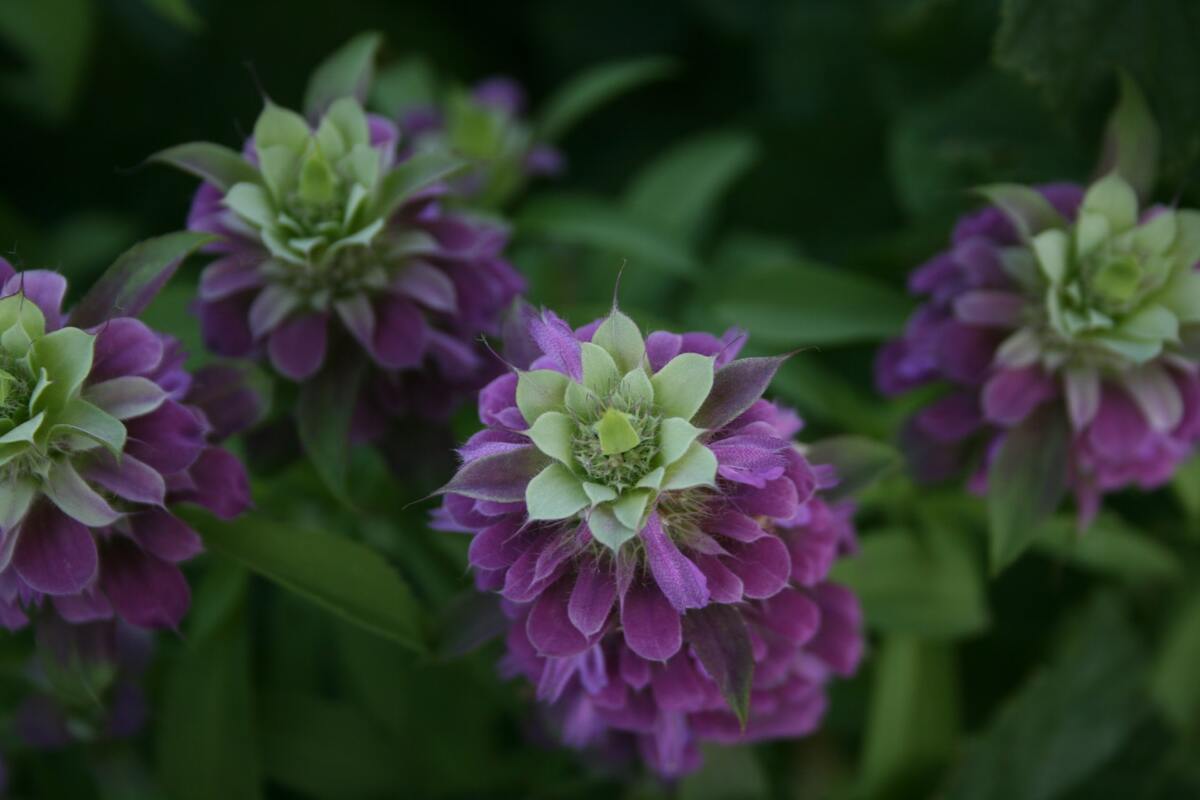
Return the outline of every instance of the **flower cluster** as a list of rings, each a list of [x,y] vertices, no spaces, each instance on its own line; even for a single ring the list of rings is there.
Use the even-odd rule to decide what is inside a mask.
[[[183,368],[184,356],[178,342],[129,317],[116,317],[87,330],[72,326],[60,308],[67,288],[63,276],[43,271],[16,272],[0,259],[0,436],[0,623],[13,630],[27,623],[26,611],[49,598],[58,614],[74,624],[117,617],[142,627],[175,627],[188,607],[190,590],[177,565],[202,549],[198,535],[166,508],[174,502],[194,502],[227,519],[249,506],[248,481],[239,460],[213,442],[253,421],[253,402],[223,403],[210,418],[203,406],[210,400],[240,395],[224,376],[193,377]]]
[[[1156,206],[1141,211],[1133,188],[1115,172],[1085,188],[1059,184],[1034,189],[1006,185],[987,190],[994,204],[959,221],[951,246],[912,274],[910,288],[928,299],[909,322],[904,336],[881,351],[877,364],[878,383],[889,395],[932,382],[948,384],[948,392],[913,418],[905,436],[919,473],[934,480],[975,469],[977,487],[985,484],[989,463],[1009,431],[1043,413],[1062,418],[1070,432],[1065,464],[1083,521],[1095,515],[1102,493],[1132,485],[1150,489],[1166,481],[1200,438],[1200,377],[1193,344],[1200,320],[1200,212]]]
[[[500,225],[445,208],[446,177],[464,164],[435,153],[398,155],[399,131],[391,121],[367,114],[353,97],[333,101],[315,126],[298,114],[267,102],[242,156],[210,144],[181,145],[157,157],[204,177],[191,209],[188,227],[220,237],[207,249],[218,256],[203,272],[199,293],[201,322],[206,344],[218,355],[243,358],[265,351],[277,372],[300,382],[315,376],[343,339],[363,349],[378,370],[372,408],[387,414],[410,408],[402,390],[407,372],[418,372],[436,385],[424,393],[435,395],[416,410],[446,410],[446,396],[465,388],[474,390],[495,373],[477,341],[480,332],[495,332],[501,314],[524,288],[524,281],[502,257],[508,234]]]
[[[472,204],[485,208],[497,208],[514,195],[532,177],[557,175],[564,168],[562,154],[550,145],[537,142],[525,118],[526,98],[523,89],[513,80],[503,77],[493,77],[481,82],[470,90],[459,89],[449,92],[440,102],[415,105],[400,110],[399,125],[416,152],[446,152],[469,160],[472,168],[454,180],[455,194],[469,199]]]
[[[801,734],[813,730],[825,706],[824,687],[831,675],[853,673],[862,649],[861,616],[855,596],[825,579],[833,562],[854,540],[847,507],[825,505],[817,492],[836,481],[830,468],[812,466],[792,439],[802,425],[795,414],[760,398],[781,360],[735,357],[740,342],[733,331],[720,340],[708,334],[656,332],[644,339],[634,322],[616,309],[605,319],[575,332],[549,311],[528,317],[528,332],[537,355],[529,369],[495,379],[480,395],[480,414],[486,428],[465,443],[462,468],[449,485],[436,525],[473,534],[469,555],[480,589],[499,591],[513,620],[506,667],[536,683],[540,698],[555,705],[568,743],[596,743],[610,734],[633,735],[648,762],[664,775],[677,775],[697,764],[697,740],[740,741]],[[731,675],[749,677],[740,691]]]

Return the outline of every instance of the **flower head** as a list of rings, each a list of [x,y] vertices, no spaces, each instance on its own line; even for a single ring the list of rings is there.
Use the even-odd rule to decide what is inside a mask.
[[[828,508],[817,491],[835,481],[830,469],[811,465],[791,438],[802,426],[795,414],[760,398],[781,360],[734,359],[741,337],[655,332],[644,339],[634,322],[616,309],[605,319],[574,332],[551,312],[530,316],[527,328],[537,356],[528,370],[498,378],[480,394],[480,415],[486,427],[463,447],[464,465],[449,485],[437,524],[474,533],[470,557],[480,589],[500,591],[516,624],[509,638],[509,668],[538,682],[540,696],[557,708],[568,741],[583,745],[614,731],[639,736],[652,766],[669,775],[690,766],[698,738],[723,741],[789,735],[813,729],[823,709],[823,686],[831,674],[852,672],[861,649],[860,617],[854,596],[824,582],[829,566],[851,539],[847,508]],[[730,674],[754,679],[738,689]]]
[[[195,502],[226,518],[240,513],[249,503],[247,480],[238,459],[213,444],[213,430],[204,411],[191,401],[192,378],[183,368],[183,355],[175,339],[156,333],[134,318],[118,317],[86,330],[71,326],[59,308],[67,286],[61,275],[40,271],[16,272],[0,259],[4,287],[0,301],[0,581],[0,623],[13,629],[26,623],[25,611],[49,596],[60,615],[72,623],[119,616],[139,626],[174,626],[188,605],[188,587],[176,564],[200,550],[199,536],[166,509],[174,501]],[[227,417],[227,430],[243,423]]]
[[[947,382],[954,389],[916,417],[905,437],[930,478],[948,475],[979,459],[982,478],[1006,431],[1027,422],[1042,408],[1069,420],[1068,476],[1085,519],[1095,511],[1101,493],[1133,483],[1149,488],[1166,480],[1200,434],[1200,390],[1196,361],[1186,342],[1200,317],[1200,212],[1162,207],[1140,211],[1133,187],[1113,172],[1085,189],[1062,184],[1035,189],[1001,185],[984,191],[996,205],[961,220],[951,250],[934,258],[912,276],[911,288],[929,299],[910,322],[904,337],[882,351],[876,368],[881,388],[892,393],[933,381]]]
[[[508,235],[501,226],[445,209],[446,177],[465,164],[442,154],[426,153],[397,158],[398,130],[389,120],[366,114],[357,100],[346,96],[333,102],[314,126],[298,114],[268,102],[242,157],[212,144],[181,145],[156,156],[206,179],[193,204],[188,227],[220,236],[208,249],[220,256],[205,269],[200,286],[200,316],[206,344],[220,356],[249,357],[264,349],[278,373],[297,381],[312,378],[343,339],[364,349],[380,372],[430,372],[447,386],[478,386],[493,374],[476,340],[481,332],[495,332],[501,315],[525,284],[502,256]]]

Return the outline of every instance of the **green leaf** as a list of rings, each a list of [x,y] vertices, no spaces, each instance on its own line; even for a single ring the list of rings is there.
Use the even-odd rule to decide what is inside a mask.
[[[911,302],[902,294],[848,269],[834,269],[775,249],[767,243],[746,239],[733,239],[720,249],[714,276],[705,282],[703,295],[721,324],[744,327],[759,346],[788,347],[874,342],[895,336],[902,330],[911,310]]]
[[[258,180],[258,171],[238,153],[230,148],[207,142],[190,142],[163,150],[149,157],[148,161],[166,164],[188,172],[208,182],[225,192],[238,183],[252,183]]]
[[[547,101],[537,123],[537,137],[548,142],[559,139],[576,123],[601,106],[622,94],[647,83],[667,77],[674,72],[674,61],[661,57],[648,57],[600,65],[574,77]]]
[[[1148,705],[1140,682],[1144,679],[1144,657],[1127,617],[1112,597],[1101,597],[1089,607],[1075,630],[1065,640],[1050,665],[1036,670],[970,746],[946,790],[937,795],[948,800],[1047,800],[1063,796],[1114,755],[1144,717]]]
[[[1024,239],[1030,239],[1046,231],[1066,228],[1066,222],[1062,216],[1042,193],[1030,187],[1016,184],[990,184],[975,188],[975,192],[1000,209],[1010,220]]]
[[[250,672],[250,656],[245,604],[245,574],[239,569],[230,593],[229,570],[219,569],[206,574],[196,592],[192,634],[185,638],[167,671],[161,712],[156,730],[161,778],[170,797],[180,800],[210,800],[217,797],[233,800],[255,800],[262,796],[258,744],[253,715],[254,700]]]
[[[859,777],[864,796],[896,796],[896,789],[924,785],[954,756],[960,726],[958,676],[955,650],[951,645],[909,636],[893,635],[885,637],[874,657],[873,679],[864,749]]]
[[[815,442],[807,447],[806,457],[813,464],[828,464],[834,467],[838,481],[836,486],[823,492],[823,497],[835,500],[849,497],[866,488],[901,463],[900,453],[888,445],[866,437],[856,436],[837,436]]]
[[[204,21],[189,4],[188,0],[143,0],[144,3],[163,18],[181,29],[194,33],[204,30],[205,25]]]
[[[700,268],[690,251],[637,215],[599,199],[577,196],[542,196],[525,203],[515,223],[518,235],[537,237],[593,249],[613,259],[614,265],[626,258],[634,268],[656,269],[677,276],[689,276]]]
[[[437,653],[441,659],[456,659],[473,652],[488,642],[501,636],[507,631],[509,624],[508,618],[504,615],[498,594],[481,592],[470,588],[453,600],[439,617]]]
[[[1193,591],[1179,607],[1173,618],[1155,658],[1150,679],[1151,694],[1165,718],[1182,730],[1195,730],[1200,724],[1200,681],[1196,680],[1200,672],[1200,591]]]
[[[296,408],[297,423],[301,442],[314,467],[332,494],[345,504],[352,505],[348,481],[351,444],[349,434],[351,421],[366,367],[359,358],[335,359],[317,376],[302,386]]]
[[[1183,564],[1174,552],[1151,537],[1147,532],[1133,528],[1114,514],[1105,513],[1092,522],[1086,530],[1080,530],[1074,516],[1063,515],[1050,520],[1037,534],[1033,542],[1033,548],[1052,557],[1065,560],[1087,570],[1137,583],[1175,580],[1184,576]]]
[[[625,206],[633,213],[656,224],[663,231],[686,243],[694,243],[703,225],[711,216],[720,198],[736,180],[748,170],[756,156],[756,143],[748,134],[740,132],[717,132],[692,137],[665,153],[641,171],[633,180],[626,194]]]
[[[304,796],[339,800],[343,798],[376,798],[392,795],[406,783],[401,764],[394,756],[394,743],[387,731],[353,705],[295,692],[273,691],[264,698],[262,719],[263,767],[268,779]]]
[[[1111,83],[1114,67],[1121,69],[1144,90],[1161,126],[1164,166],[1175,173],[1187,168],[1200,150],[1200,83],[1180,80],[1179,76],[1200,74],[1200,52],[1194,45],[1200,38],[1200,16],[1191,0],[1005,0],[1001,8],[1001,23],[995,39],[995,60],[1043,89],[1050,107],[1072,113],[1091,104],[1097,92]]]
[[[413,193],[441,180],[450,177],[466,168],[470,163],[449,154],[433,151],[415,154],[386,174],[380,182],[376,213],[379,217],[387,217]]]
[[[365,103],[373,75],[375,57],[384,37],[378,32],[365,32],[357,35],[324,60],[313,73],[305,92],[304,107],[305,114],[312,119],[319,117],[334,101],[343,97],[353,97],[361,103]]]
[[[16,2],[0,3],[0,38],[12,53],[0,78],[0,94],[16,105],[23,106],[47,121],[58,123],[66,119],[74,106],[94,41],[96,6],[91,0],[39,0],[39,2]],[[10,64],[20,64],[22,69],[11,69]]]
[[[436,100],[436,88],[434,75],[428,63],[420,57],[411,57],[379,70],[371,87],[369,105],[391,119],[398,119],[407,111],[418,107],[432,105]]]
[[[1156,179],[1159,150],[1159,131],[1141,91],[1134,80],[1127,73],[1121,73],[1119,101],[1107,122],[1099,169],[1101,175],[1114,170],[1133,186],[1142,203],[1149,200]]]
[[[892,529],[864,535],[858,555],[837,562],[832,573],[833,579],[850,587],[861,600],[868,625],[882,632],[944,638],[954,638],[971,635],[985,629],[989,621],[980,566],[970,548],[966,532],[930,525],[920,537],[906,530]]]
[[[1040,526],[1058,507],[1066,492],[1067,452],[1069,437],[1065,420],[1052,410],[1043,410],[1007,433],[989,471],[988,478],[989,559],[993,574],[997,574],[1014,561],[1033,541]]]
[[[176,232],[143,241],[123,253],[92,286],[71,312],[69,324],[83,328],[95,326],[115,316],[136,316],[145,308],[172,276],[185,259],[203,245],[213,241],[214,237],[208,234],[189,232]]]
[[[753,682],[754,664],[753,650],[748,630],[740,612],[730,605],[711,604],[703,608],[690,610],[683,618],[683,628],[685,639],[707,672],[717,684],[730,709],[745,729],[749,714],[750,693]]]
[[[419,652],[425,651],[425,639],[420,620],[420,610],[408,587],[394,570],[374,551],[346,537],[277,522],[256,514],[248,514],[232,522],[222,522],[204,513],[188,509],[185,516],[201,534],[208,550],[229,558],[351,623]]]

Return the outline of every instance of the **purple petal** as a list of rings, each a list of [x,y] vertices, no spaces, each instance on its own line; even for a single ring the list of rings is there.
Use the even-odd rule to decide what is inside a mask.
[[[743,581],[745,597],[761,599],[773,596],[786,586],[791,572],[790,556],[786,547],[777,536],[766,536],[750,543],[730,543],[730,556],[721,558],[724,564]]]
[[[105,545],[101,578],[101,586],[119,616],[134,626],[149,628],[177,628],[190,603],[190,589],[178,567],[163,561],[144,551],[134,542],[119,536],[110,539]]]
[[[207,266],[202,273],[199,288],[199,296],[203,301],[210,302],[222,299],[238,293],[262,287],[265,281],[261,268],[262,264],[262,255],[256,252],[238,252],[216,260]]]
[[[626,644],[638,655],[650,661],[665,661],[679,651],[682,643],[682,637],[680,616],[654,581],[632,584],[622,600],[620,615]]]
[[[195,503],[205,508],[221,519],[232,519],[247,510],[252,505],[249,481],[243,464],[234,454],[220,447],[211,446],[204,449],[187,470],[192,484],[191,488],[171,493],[172,501]]]
[[[397,276],[391,284],[392,291],[410,298],[432,310],[449,314],[456,313],[458,306],[457,293],[454,283],[445,272],[426,262],[413,260]]]
[[[78,625],[96,621],[111,619],[114,614],[111,605],[105,596],[94,588],[88,588],[77,594],[56,596],[52,598],[54,608],[63,619],[67,622]]]
[[[294,381],[303,381],[316,373],[324,361],[327,343],[327,317],[323,314],[314,313],[289,318],[270,333],[268,352],[273,366],[280,374]]]
[[[837,674],[847,676],[854,672],[861,658],[864,644],[862,632],[862,611],[857,599],[851,591],[839,585],[826,582],[812,590],[812,597],[820,610],[821,620],[816,634],[808,643],[807,650],[823,660]]]
[[[1008,426],[1017,425],[1039,406],[1057,394],[1057,383],[1037,365],[1017,370],[1004,370],[995,374],[984,386],[982,403],[985,416],[991,421]]]
[[[98,557],[95,543],[89,529],[60,511],[48,502],[38,502],[24,519],[11,563],[21,578],[30,588],[48,595],[65,595],[79,593],[91,582],[97,571]]]
[[[130,455],[124,454],[119,460],[106,452],[98,452],[82,473],[85,478],[124,499],[150,505],[160,505],[165,501],[166,486],[161,474],[154,469]]]
[[[376,310],[376,323],[371,351],[372,357],[382,366],[393,369],[400,369],[418,366],[424,357],[428,330],[423,316],[417,307],[403,298],[392,297],[381,300]]]
[[[575,655],[587,649],[589,640],[571,623],[568,612],[568,603],[573,587],[573,581],[567,576],[544,590],[535,602],[526,621],[526,632],[530,641],[543,656],[558,657]]]
[[[532,444],[517,449],[485,456],[465,464],[448,484],[441,489],[441,493],[458,494],[475,499],[502,502],[520,502],[524,500],[526,487],[531,479],[549,462]]]
[[[1118,461],[1143,450],[1150,438],[1152,432],[1146,419],[1132,399],[1124,392],[1114,387],[1105,385],[1102,389],[1100,405],[1088,431],[1089,442],[1101,455]]]
[[[165,475],[183,470],[193,463],[205,447],[206,424],[192,410],[170,399],[154,412],[126,422],[128,438],[126,452]]]
[[[144,550],[164,561],[172,563],[178,563],[192,558],[203,550],[203,544],[199,535],[185,523],[166,510],[154,508],[130,516],[130,527],[133,538]]]
[[[529,333],[543,353],[550,358],[559,369],[576,381],[582,381],[582,366],[580,342],[565,322],[549,311],[544,311],[541,315],[530,320]]]
[[[92,384],[127,375],[144,375],[155,369],[162,361],[164,350],[162,339],[142,322],[134,318],[120,317],[108,321],[95,329],[96,335],[93,366],[88,379]]]
[[[199,408],[211,424],[213,439],[220,441],[249,428],[261,419],[266,411],[262,397],[249,385],[247,369],[226,364],[212,364],[196,371],[185,399],[188,404]]]
[[[718,557],[707,555],[697,556],[696,564],[704,575],[712,600],[718,603],[737,603],[743,599],[744,589],[741,579],[724,565]]]
[[[957,298],[954,303],[955,316],[959,321],[974,325],[1009,329],[1017,327],[1021,324],[1027,303],[1021,295],[1010,292],[991,290],[978,290],[965,293]]]
[[[679,334],[666,331],[653,331],[646,339],[646,353],[654,373],[660,370],[681,352],[683,337]]]
[[[763,601],[762,606],[764,623],[772,630],[788,639],[795,646],[800,646],[809,641],[819,628],[821,622],[820,609],[805,593],[795,589],[788,588]]]
[[[568,605],[568,614],[571,621],[580,632],[589,637],[593,636],[600,632],[608,618],[616,599],[616,585],[612,570],[606,565],[594,560],[586,560],[580,565],[574,587]]]
[[[254,292],[246,292],[217,301],[200,304],[199,309],[203,339],[207,347],[217,355],[234,358],[240,358],[248,355],[254,350],[254,339],[248,323],[249,309],[254,297]]]
[[[481,529],[472,539],[468,552],[469,563],[476,567],[493,570],[503,569],[511,565],[524,551],[529,539],[521,535],[522,524],[515,520],[506,520]]]
[[[951,443],[961,441],[980,429],[983,423],[983,419],[977,396],[974,392],[963,391],[954,393],[941,398],[921,411],[916,418],[916,424],[931,437],[940,442]]]
[[[681,553],[675,544],[664,532],[658,514],[652,512],[640,534],[651,572],[660,589],[675,610],[682,613],[691,608],[701,608],[709,602],[709,593],[705,576],[698,567]]]

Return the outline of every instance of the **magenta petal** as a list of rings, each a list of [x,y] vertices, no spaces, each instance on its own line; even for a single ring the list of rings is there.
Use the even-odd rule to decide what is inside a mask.
[[[150,628],[176,628],[186,612],[190,602],[190,589],[179,568],[143,551],[138,545],[122,537],[113,537],[105,546],[101,579],[101,586],[119,616],[134,626]]]
[[[327,342],[327,320],[325,315],[314,313],[290,318],[277,326],[269,335],[268,352],[273,366],[281,374],[294,381],[301,381],[310,377],[319,370],[325,358]]]
[[[428,330],[422,314],[416,306],[407,300],[397,297],[383,299],[376,309],[376,325],[371,355],[380,365],[392,369],[398,369],[419,366],[425,353]]]
[[[653,661],[664,661],[678,652],[682,644],[681,618],[655,583],[633,583],[626,593],[621,604],[621,619],[625,642],[638,656]]]
[[[580,565],[575,583],[568,605],[568,614],[571,621],[580,632],[589,637],[600,632],[608,618],[616,600],[616,584],[612,570],[606,565],[594,560],[587,560]]]
[[[162,361],[164,350],[162,338],[139,320],[120,316],[95,328],[96,335],[93,367],[89,375],[89,383],[96,383],[127,375],[144,375],[154,370]]]
[[[47,270],[26,270],[12,276],[5,282],[2,295],[7,296],[20,293],[37,305],[43,313],[48,331],[56,330],[62,326],[61,306],[67,289],[67,281],[63,275]]]
[[[192,558],[203,550],[203,544],[199,535],[185,523],[166,510],[157,508],[131,515],[129,519],[132,536],[145,551],[167,562],[176,563]]]
[[[66,595],[79,593],[91,582],[97,571],[98,561],[96,546],[89,529],[61,512],[49,502],[38,502],[30,511],[23,521],[11,563],[20,577],[30,588],[48,595]]]
[[[544,590],[535,602],[526,621],[526,632],[530,641],[542,656],[555,657],[571,656],[582,652],[588,648],[588,640],[571,622],[567,609],[573,586],[572,580],[567,576]]]
[[[674,609],[681,613],[691,608],[701,608],[709,602],[709,593],[704,573],[691,561],[682,554],[674,543],[664,532],[658,514],[652,512],[640,534],[646,553],[651,572],[658,585]]]
[[[190,409],[169,399],[155,411],[140,417],[126,421],[128,440],[126,452],[165,475],[186,469],[195,461],[205,447],[206,424]]]

